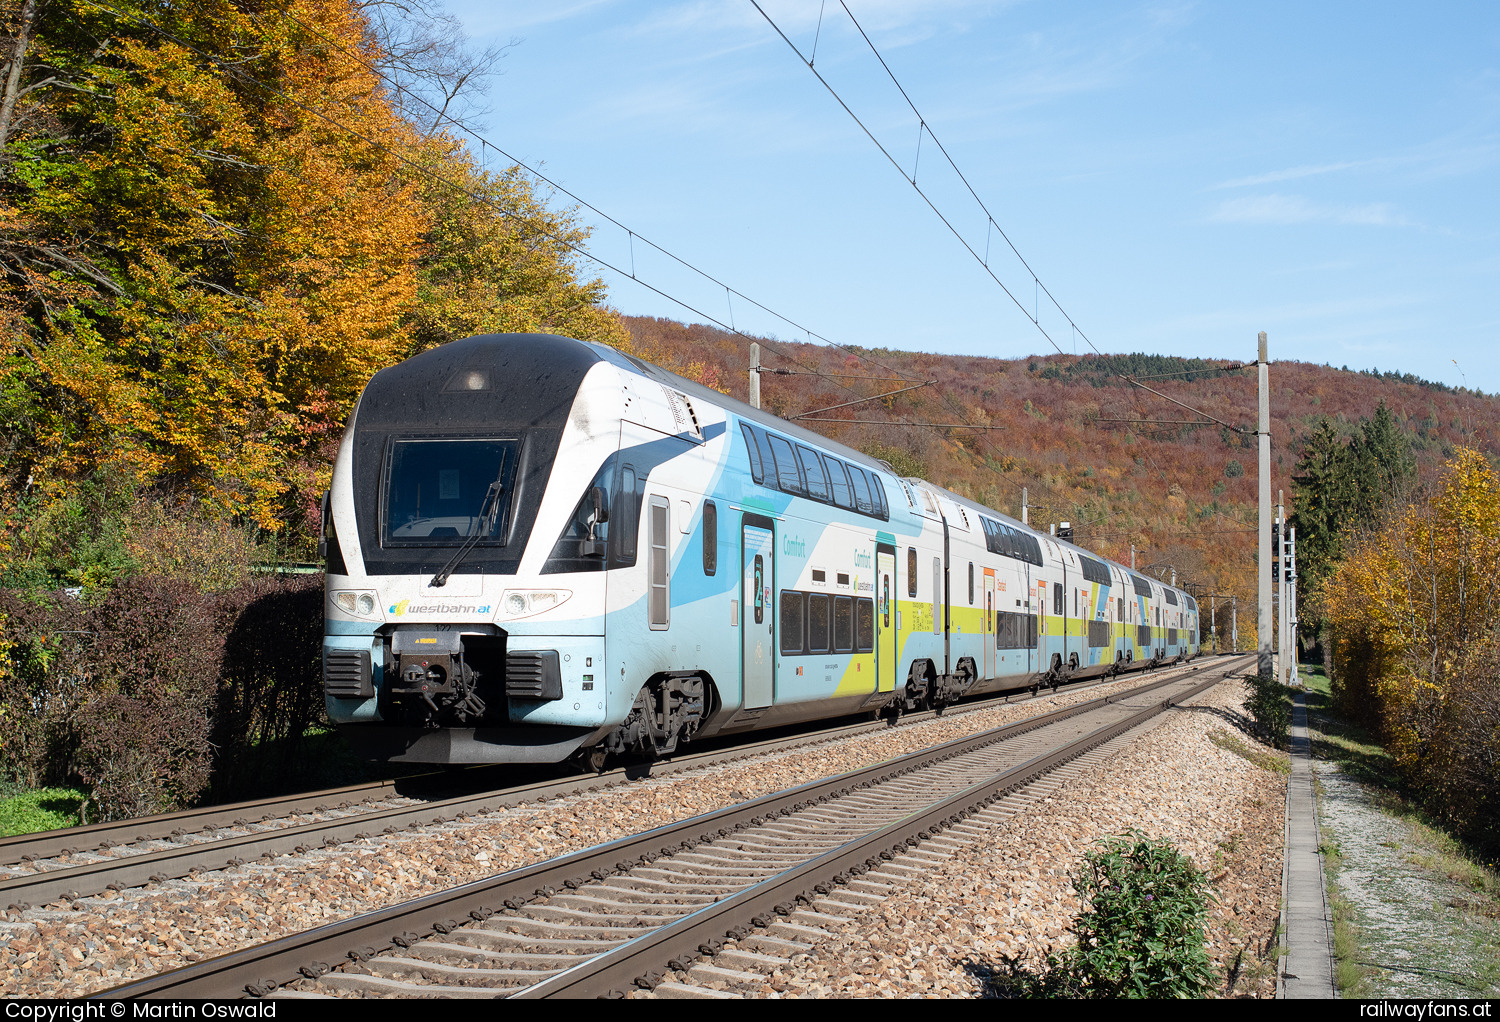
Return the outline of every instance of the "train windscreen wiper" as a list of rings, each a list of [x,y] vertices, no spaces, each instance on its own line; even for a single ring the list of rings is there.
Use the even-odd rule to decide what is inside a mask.
[[[481,537],[493,529],[494,520],[499,509],[505,465],[503,458],[500,472],[488,488],[469,535],[465,541],[445,565],[428,583],[429,587],[444,587],[452,573]]]

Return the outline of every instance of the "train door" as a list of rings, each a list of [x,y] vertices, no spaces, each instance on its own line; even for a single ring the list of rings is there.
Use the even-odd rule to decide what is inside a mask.
[[[774,521],[766,517],[746,513],[742,521],[742,575],[740,620],[742,647],[742,708],[753,709],[772,705],[774,692],[775,652],[774,604]]]
[[[875,645],[878,683],[877,692],[891,692],[895,690],[899,647],[896,576],[896,554],[894,545],[877,544]]]
[[[993,678],[996,673],[996,650],[999,640],[999,630],[997,626],[996,603],[996,579],[994,569],[985,568],[984,573],[984,621],[983,652],[984,662],[982,677],[986,679]]]

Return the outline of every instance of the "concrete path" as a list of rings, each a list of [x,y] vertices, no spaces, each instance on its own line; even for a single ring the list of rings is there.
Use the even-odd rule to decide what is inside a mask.
[[[1290,738],[1291,769],[1287,798],[1287,829],[1283,877],[1282,943],[1286,951],[1278,963],[1277,997],[1289,998],[1333,998],[1337,996],[1333,980],[1332,925],[1322,864],[1316,802],[1304,692],[1295,692]]]

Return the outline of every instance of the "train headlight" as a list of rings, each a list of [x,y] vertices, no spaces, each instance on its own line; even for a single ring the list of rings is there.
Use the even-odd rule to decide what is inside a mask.
[[[553,609],[563,603],[571,596],[571,592],[566,590],[508,590],[502,595],[501,606],[502,616],[511,619],[537,614]]]
[[[376,616],[376,606],[375,596],[372,592],[349,591],[335,591],[330,594],[330,598],[335,607],[344,613],[352,616],[369,617]]]

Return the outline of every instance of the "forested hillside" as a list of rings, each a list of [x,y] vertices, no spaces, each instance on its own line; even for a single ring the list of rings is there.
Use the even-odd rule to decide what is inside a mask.
[[[813,416],[884,421],[811,425],[826,435],[889,461],[903,474],[919,475],[1019,518],[1023,486],[1029,489],[1033,525],[1073,521],[1079,543],[1128,565],[1134,543],[1139,567],[1170,573],[1206,592],[1239,594],[1241,643],[1253,638],[1257,485],[1255,338],[1250,334],[1234,358],[1216,362],[1149,355],[1038,356],[1012,360],[824,347],[778,341],[763,349],[763,364],[797,375],[762,375],[762,406],[784,417],[906,387],[900,378],[935,383],[918,390]],[[1416,486],[1430,481],[1459,444],[1500,455],[1500,399],[1403,376],[1276,360],[1271,367],[1273,491],[1284,490],[1290,514],[1295,508],[1298,467],[1315,432],[1345,443],[1386,405],[1396,448],[1412,461]],[[635,344],[643,353],[744,399],[748,391],[748,341],[724,331],[655,319],[625,317]],[[1122,380],[1125,375],[1247,433],[1221,425],[1180,425],[1199,415]],[[902,425],[900,421],[952,424],[932,427]],[[889,377],[894,383],[851,378],[861,376]],[[1112,420],[1177,420],[1148,424]]]

